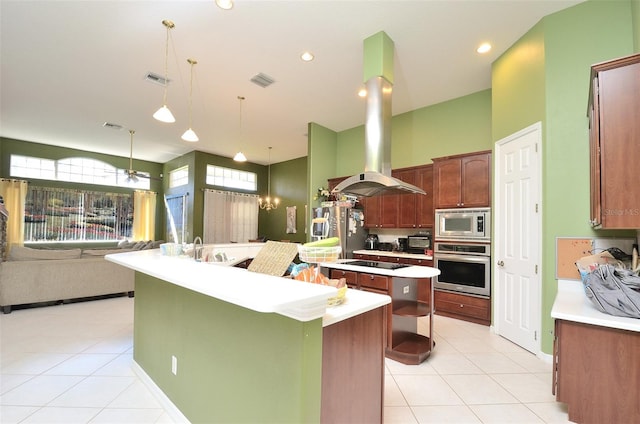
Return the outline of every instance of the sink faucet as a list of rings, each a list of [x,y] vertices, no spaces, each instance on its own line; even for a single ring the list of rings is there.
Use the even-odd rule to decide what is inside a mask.
[[[197,236],[194,240],[193,244],[194,246],[194,260],[198,262],[202,261],[203,242],[200,236]],[[199,248],[198,246],[199,243]]]

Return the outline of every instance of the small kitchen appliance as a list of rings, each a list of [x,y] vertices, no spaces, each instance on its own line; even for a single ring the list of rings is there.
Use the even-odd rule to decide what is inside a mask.
[[[407,241],[406,251],[409,253],[420,254],[425,254],[426,251],[432,249],[432,235],[430,231],[423,231],[417,234],[408,236]]]
[[[378,248],[379,240],[377,235],[375,234],[369,234],[365,240],[365,249],[368,250],[377,250]]]
[[[491,215],[490,208],[463,208],[459,209],[436,209],[435,214],[436,218],[435,229],[435,241],[472,241],[489,242],[491,236],[490,229]]]
[[[408,244],[408,240],[405,236],[405,238],[398,238],[398,251],[401,252],[407,252]]]

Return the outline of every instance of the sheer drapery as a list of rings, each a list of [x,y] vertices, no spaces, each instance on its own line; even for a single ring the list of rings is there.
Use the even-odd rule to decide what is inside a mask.
[[[228,243],[232,242],[245,243],[252,239],[256,239],[258,234],[258,196],[227,191],[205,190],[204,197],[203,230],[203,243]]]
[[[155,224],[156,202],[157,193],[149,191],[136,190],[133,195],[134,199],[134,206],[133,223],[132,238],[135,240],[155,240]]]
[[[24,224],[25,202],[28,189],[28,182],[23,180],[7,179],[0,179],[0,196],[3,196],[5,207],[9,215],[7,222],[7,251],[10,251],[12,245],[24,245]]]
[[[47,242],[56,241],[118,240],[131,237],[131,232],[133,211],[132,196],[128,193],[109,193],[45,187],[29,187],[25,202],[24,213],[21,217],[24,223],[24,240],[34,242],[38,241]]]

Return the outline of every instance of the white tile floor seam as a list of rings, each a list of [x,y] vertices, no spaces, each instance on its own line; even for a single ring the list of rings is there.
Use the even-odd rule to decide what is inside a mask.
[[[0,316],[0,423],[137,423],[172,423],[171,415],[133,370],[133,299],[123,297],[110,299],[20,310]],[[412,366],[385,359],[384,423],[419,424],[430,423],[568,423],[565,405],[556,402],[551,392],[551,365],[503,338],[491,333],[488,327],[435,315],[434,326],[436,346],[431,356],[420,365]],[[427,318],[419,320],[419,329],[423,333],[428,322]]]

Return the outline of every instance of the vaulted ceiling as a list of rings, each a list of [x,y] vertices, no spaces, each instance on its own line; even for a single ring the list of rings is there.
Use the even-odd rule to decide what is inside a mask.
[[[581,0],[504,0],[344,1],[300,0],[296,1],[236,0],[234,9],[222,10],[211,0],[189,1],[43,1],[1,0],[1,36],[0,136],[121,156],[129,156],[129,129],[136,129],[133,157],[162,163],[195,149],[230,157],[241,148],[250,161],[263,164],[268,162],[268,146],[272,146],[271,161],[278,162],[307,155],[307,122],[315,122],[338,132],[364,124],[364,100],[356,95],[362,85],[363,39],[384,30],[395,43],[394,115],[490,88],[492,62],[544,16],[576,4]],[[162,23],[165,18],[175,22],[169,41],[167,104],[177,119],[173,125],[154,121],[151,114],[163,104],[163,87],[144,78],[149,72],[164,76],[166,30]],[[193,127],[201,141],[188,144],[180,138],[189,125],[190,58],[195,59],[193,86]],[[276,81],[265,89],[249,80],[261,72]],[[493,50],[483,56],[475,52],[481,42],[492,42]],[[316,59],[303,63],[299,54],[311,50]],[[106,122],[122,126],[120,130],[102,126]],[[244,96],[241,116],[239,96]]]

